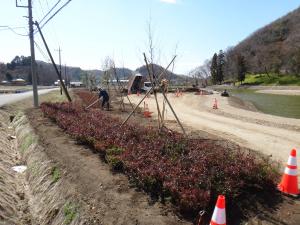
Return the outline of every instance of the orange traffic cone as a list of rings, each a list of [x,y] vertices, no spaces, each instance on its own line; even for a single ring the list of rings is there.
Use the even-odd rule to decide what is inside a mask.
[[[292,150],[290,153],[286,167],[281,181],[278,186],[278,189],[282,192],[288,194],[294,195],[298,195],[300,193],[298,188],[297,169],[296,149],[292,149]]]
[[[218,103],[216,97],[214,100],[213,109],[218,109]]]
[[[144,110],[143,114],[145,118],[147,118],[151,117],[152,112],[149,111],[148,103],[147,105],[144,101]]]
[[[221,195],[219,195],[217,201],[213,214],[211,220],[210,225],[226,225],[226,220],[225,203],[225,196]]]

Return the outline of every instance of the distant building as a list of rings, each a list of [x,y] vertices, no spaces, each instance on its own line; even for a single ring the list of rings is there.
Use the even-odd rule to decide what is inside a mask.
[[[123,86],[127,86],[129,82],[129,80],[121,79],[119,79],[119,84],[121,84]],[[118,83],[116,79],[112,80],[109,80],[109,83],[112,84],[118,85]]]
[[[2,80],[0,84],[3,85],[8,85],[12,84],[8,81],[4,80],[3,81]]]
[[[24,79],[18,78],[17,79],[13,79],[11,82],[11,85],[18,86],[23,86],[27,85],[27,83]]]
[[[71,81],[70,83],[70,87],[75,88],[80,87],[84,87],[84,84],[82,82],[78,81]]]

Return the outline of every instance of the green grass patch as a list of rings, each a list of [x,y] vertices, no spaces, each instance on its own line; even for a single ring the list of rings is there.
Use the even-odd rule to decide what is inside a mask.
[[[39,163],[36,161],[34,162],[29,165],[28,166],[27,170],[32,176],[36,177],[38,175],[39,169]]]
[[[56,167],[55,166],[52,170],[52,179],[54,183],[56,182],[61,178],[61,174],[58,168]]]
[[[122,170],[124,166],[123,162],[120,157],[121,155],[124,151],[124,149],[117,147],[113,147],[106,150],[106,154],[105,158],[108,163],[112,168],[113,170],[118,171]]]
[[[67,101],[67,99],[64,93],[65,92],[61,93],[63,94],[61,95],[59,90],[54,90],[56,91],[52,91],[46,94],[41,96],[41,102],[62,102]],[[70,93],[71,95],[70,90],[67,90],[69,91],[69,95]]]
[[[36,140],[37,139],[30,134],[28,134],[25,138],[24,142],[22,142],[20,148],[21,146],[21,152],[23,153],[28,149],[30,145],[34,143]]]
[[[256,75],[251,74],[247,74],[245,79],[243,83],[245,85],[293,85],[300,86],[300,77],[295,75],[287,75],[269,74],[270,75],[264,74],[254,74]]]
[[[65,219],[63,223],[67,225],[71,223],[76,216],[77,214],[78,208],[75,204],[68,202],[64,205],[64,206],[63,210]]]
[[[18,111],[14,119],[15,120],[19,120],[24,114],[24,112],[20,111]]]

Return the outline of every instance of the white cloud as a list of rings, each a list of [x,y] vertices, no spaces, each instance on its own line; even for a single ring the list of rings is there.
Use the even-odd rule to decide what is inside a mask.
[[[176,0],[160,0],[160,1],[165,3],[174,4],[178,3],[178,1]]]

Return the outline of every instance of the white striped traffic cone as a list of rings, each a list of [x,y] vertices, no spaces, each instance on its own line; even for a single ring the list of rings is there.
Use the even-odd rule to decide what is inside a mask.
[[[298,185],[297,168],[296,149],[292,149],[292,150],[288,159],[288,160],[282,179],[278,186],[278,189],[282,192],[287,193],[285,194],[298,195],[299,193]]]
[[[226,225],[226,220],[225,203],[225,196],[221,195],[219,195],[217,201],[213,214],[211,220],[210,225]]]

